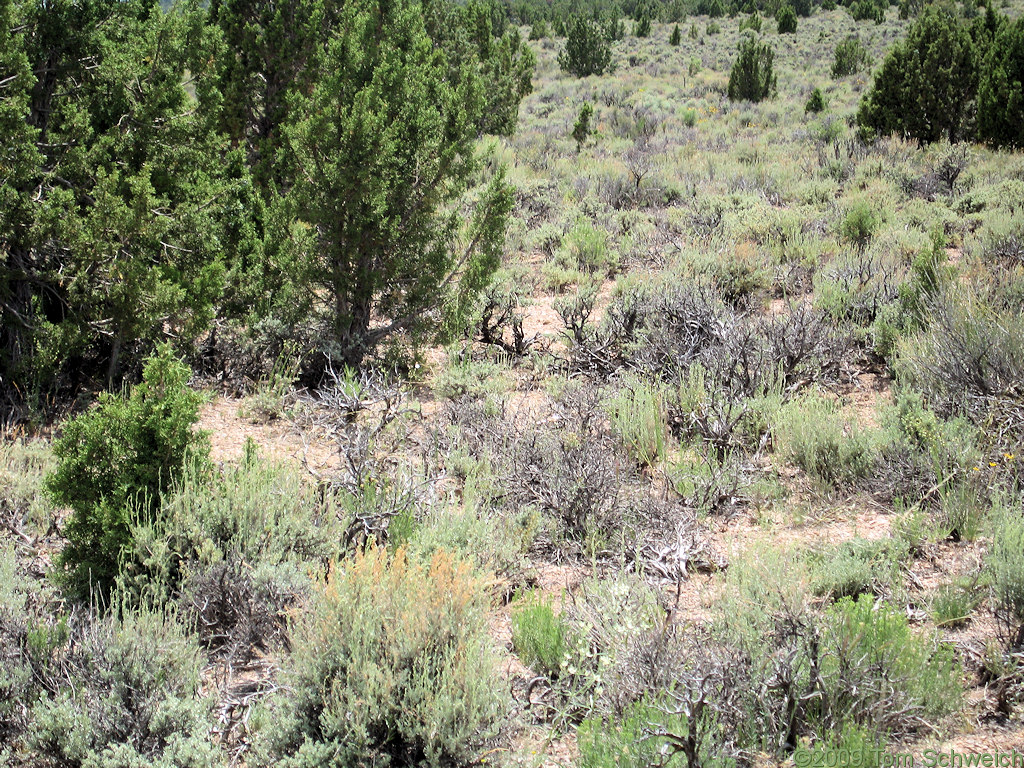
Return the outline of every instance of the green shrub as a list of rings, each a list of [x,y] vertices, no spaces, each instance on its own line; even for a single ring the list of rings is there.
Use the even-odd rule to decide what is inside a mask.
[[[651,737],[650,730],[664,718],[660,713],[643,703],[637,703],[618,722],[609,724],[599,717],[588,718],[581,723],[577,731],[577,742],[579,750],[581,768],[646,768],[650,766],[663,764],[663,759],[659,752],[661,746],[656,739]]]
[[[826,103],[825,98],[820,88],[816,87],[812,92],[805,105],[805,112],[817,114],[825,110],[826,108]]]
[[[756,102],[775,96],[777,78],[773,71],[774,52],[770,46],[754,37],[748,36],[743,38],[739,46],[739,55],[731,70],[728,86],[728,98],[734,101],[752,101]]]
[[[939,492],[939,508],[937,514],[937,524],[942,535],[951,538],[955,541],[975,541],[981,533],[988,506],[987,500],[981,498],[980,489],[970,484],[961,482],[945,486]]]
[[[706,35],[716,35],[721,33],[721,26],[717,22],[711,21],[706,26]]]
[[[972,613],[981,602],[982,594],[979,589],[977,576],[973,578],[959,578],[950,583],[944,584],[937,588],[932,595],[930,601],[930,613],[937,626],[955,628],[962,626],[968,622]]]
[[[532,41],[540,40],[549,37],[550,33],[547,23],[544,19],[537,19],[532,25],[527,38]]]
[[[52,450],[59,465],[46,479],[46,489],[54,503],[70,507],[73,514],[65,529],[68,542],[57,563],[71,593],[83,598],[93,589],[107,595],[117,576],[122,550],[130,544],[129,525],[130,510],[137,509],[143,517],[154,515],[162,496],[190,462],[205,463],[209,448],[207,435],[193,431],[202,397],[188,388],[190,370],[174,357],[169,347],[165,347],[145,365],[142,382],[127,396],[103,394],[97,406],[67,423]]]
[[[468,397],[478,399],[507,390],[509,385],[506,376],[507,368],[496,361],[486,359],[474,360],[470,354],[463,354],[450,349],[448,357],[448,364],[438,374],[434,383],[435,394],[440,398],[453,400]]]
[[[555,255],[554,262],[559,266],[567,269],[580,271],[587,274],[601,277],[613,274],[618,267],[618,256],[610,246],[608,234],[605,230],[595,227],[584,220],[575,224],[565,236],[562,246]]]
[[[679,25],[675,24],[669,40],[669,44],[674,47],[678,47],[681,43],[681,31]]]
[[[471,760],[482,743],[493,735],[503,713],[503,687],[490,652],[486,618],[487,600],[485,587],[468,565],[438,551],[427,565],[412,561],[400,550],[392,557],[376,547],[338,564],[321,593],[293,621],[291,654],[283,666],[289,692],[276,701],[273,733],[269,733],[271,755],[282,768],[359,765],[453,765]]]
[[[855,21],[871,20],[880,25],[884,20],[885,7],[881,3],[876,0],[856,0],[849,5],[850,13]]]
[[[840,227],[840,233],[843,239],[855,245],[861,250],[865,248],[880,226],[879,217],[867,201],[858,201],[851,206],[845,216]]]
[[[567,628],[562,618],[555,614],[550,599],[546,600],[537,594],[531,593],[520,600],[512,609],[512,642],[516,651],[523,663],[553,679],[558,677],[565,655],[565,637]]]
[[[649,768],[653,766],[705,766],[709,768],[724,768],[735,765],[735,759],[722,753],[720,741],[727,739],[733,734],[722,734],[722,728],[715,723],[712,712],[713,704],[700,714],[701,724],[696,728],[692,727],[685,707],[670,699],[664,706],[657,706],[643,700],[631,704],[621,716],[609,719],[590,718],[581,723],[577,732],[581,768]],[[688,758],[688,749],[693,751],[693,758]]]
[[[954,648],[939,643],[938,638],[914,634],[904,614],[885,605],[876,606],[874,596],[862,595],[856,599],[844,598],[828,610],[823,617],[820,672],[823,681],[825,702],[834,723],[840,727],[849,724],[868,727],[885,736],[898,736],[913,732],[924,722],[931,722],[960,708],[962,700],[959,669]]]
[[[438,551],[446,551],[473,562],[481,573],[495,574],[500,581],[496,585],[508,596],[525,578],[524,553],[529,549],[539,525],[537,512],[526,512],[516,517],[500,515],[489,510],[486,504],[477,500],[478,484],[485,481],[472,478],[465,485],[462,509],[454,509],[438,504],[422,519],[417,521],[407,540],[407,550],[410,558],[428,562]],[[389,546],[394,547],[389,527]]]
[[[1019,502],[1014,502],[1008,499],[1001,499],[993,513],[992,543],[987,557],[986,566],[990,574],[996,613],[1006,646],[1012,651],[1024,650],[1024,519]]]
[[[33,667],[33,644],[29,642],[30,631],[37,637],[44,634],[45,626],[37,624],[30,606],[46,602],[39,599],[40,595],[33,590],[31,582],[19,572],[15,550],[5,542],[0,544],[0,746],[0,763],[15,765],[12,755],[6,752],[8,747],[16,749],[28,725],[27,713],[38,694],[37,674]]]
[[[212,724],[209,701],[199,697],[201,669],[204,663],[197,645],[171,615],[119,605],[106,617],[87,624],[64,660],[66,679],[61,681],[59,692],[41,697],[31,708],[32,725],[27,747],[57,765],[83,765],[108,768],[139,765],[157,768],[198,768],[226,763],[208,734]]]
[[[578,77],[585,77],[591,75],[600,75],[611,68],[611,48],[607,35],[598,23],[584,15],[574,17],[569,29],[565,47],[558,59],[561,69]]]
[[[762,26],[762,20],[758,12],[756,10],[740,22],[739,29],[741,32],[745,31],[749,31],[760,34]]]
[[[901,541],[892,539],[868,540],[857,537],[811,554],[809,561],[813,591],[818,595],[828,595],[835,599],[862,595],[883,593],[900,581],[901,567],[909,553]]]
[[[650,36],[651,28],[651,18],[646,14],[642,14],[639,19],[635,22],[633,33],[636,38],[646,38]]]
[[[607,714],[615,708],[615,702],[635,699],[640,692],[634,689],[635,683],[624,671],[629,662],[629,653],[640,640],[661,626],[664,620],[664,613],[658,604],[657,597],[643,580],[633,575],[626,574],[604,579],[595,577],[583,583],[571,601],[567,601],[562,616],[567,628],[565,636],[565,655],[560,671],[558,690],[565,702],[566,712],[572,716],[585,717],[594,714]]]
[[[581,108],[577,119],[573,127],[572,136],[577,145],[577,151],[578,153],[592,132],[591,122],[594,112],[593,107],[589,102],[585,102]]]
[[[628,379],[623,383],[623,387],[608,401],[608,408],[613,430],[639,464],[648,467],[653,467],[664,458],[667,440],[667,429],[663,389],[656,384],[645,381],[637,377]]]
[[[836,46],[834,54],[834,60],[831,71],[833,78],[847,77],[867,67],[868,59],[867,49],[856,35],[849,35]]]
[[[797,13],[790,4],[783,4],[776,13],[776,20],[778,27],[779,34],[794,34],[797,30]]]
[[[873,436],[841,417],[834,403],[813,394],[796,400],[780,410],[773,430],[782,455],[800,467],[811,476],[829,486],[836,487],[850,484],[869,475],[874,465],[875,449]]]
[[[44,478],[53,470],[54,458],[50,446],[41,440],[11,440],[0,443],[0,526],[5,521],[19,529],[44,533],[50,525],[51,508],[44,490]]]
[[[174,488],[165,495],[158,519],[134,521],[130,529],[130,546],[123,555],[130,568],[124,579],[125,586],[159,601],[169,599],[176,593],[185,574],[225,563],[245,564],[246,568],[281,568],[278,577],[293,582],[284,573],[304,574],[309,563],[323,563],[337,554],[341,536],[334,507],[329,501],[318,501],[316,490],[296,469],[259,458],[254,444],[248,443],[242,462],[213,473],[191,468],[185,470]]]

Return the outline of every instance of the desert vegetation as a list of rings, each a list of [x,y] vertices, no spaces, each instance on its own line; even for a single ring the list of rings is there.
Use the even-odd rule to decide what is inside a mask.
[[[881,753],[1024,751],[1024,50],[1020,4],[735,0],[428,2],[0,0],[0,764],[15,766],[578,766],[586,768],[822,765],[846,748],[874,766]]]

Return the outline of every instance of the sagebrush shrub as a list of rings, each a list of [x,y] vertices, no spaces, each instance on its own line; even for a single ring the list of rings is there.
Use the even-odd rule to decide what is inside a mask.
[[[202,396],[189,388],[190,369],[174,357],[170,347],[165,347],[146,363],[142,381],[127,395],[102,394],[97,406],[66,423],[52,450],[59,464],[44,482],[53,502],[71,508],[73,513],[65,531],[68,542],[58,562],[70,592],[84,598],[94,588],[107,595],[118,574],[122,551],[130,544],[129,521],[133,513],[148,517],[158,509],[161,497],[190,462],[204,463],[210,448],[207,436],[193,430]]]
[[[1024,323],[1019,316],[999,312],[973,297],[949,294],[929,303],[927,311],[928,327],[917,335],[904,339],[900,345],[897,369],[907,382],[918,388],[941,415],[964,414],[979,424],[988,419],[989,434],[996,441],[1006,429],[1005,439],[1012,439],[1019,429],[1019,419],[1013,416],[1014,404],[1019,402],[1020,383],[1024,378]]]
[[[818,396],[806,396],[791,403],[779,411],[773,430],[782,454],[813,477],[832,487],[848,485],[869,475],[874,465],[875,449],[872,435],[842,417],[834,404]]]
[[[466,564],[438,551],[427,565],[413,562],[400,550],[393,556],[375,547],[337,564],[321,593],[293,621],[290,655],[284,667],[289,692],[277,701],[275,726],[270,746],[279,766],[350,766],[376,764],[440,766],[464,763],[476,754],[480,744],[494,734],[503,712],[503,691],[489,647],[486,622],[487,596],[483,581]]]
[[[103,768],[143,765],[155,768],[196,768],[224,763],[208,732],[212,726],[209,703],[198,696],[203,660],[196,643],[171,615],[119,604],[107,617],[90,620],[77,634],[61,661],[66,677],[53,695],[44,695],[30,707],[32,723],[27,743],[28,748],[58,765],[85,765]]]
[[[1020,504],[1007,499],[1001,499],[993,513],[992,542],[986,564],[991,576],[996,611],[1005,643],[1010,650],[1018,651],[1024,648],[1024,517],[1021,513]]]

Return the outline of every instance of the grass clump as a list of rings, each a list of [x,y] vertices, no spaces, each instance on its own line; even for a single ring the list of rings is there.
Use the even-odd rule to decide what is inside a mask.
[[[938,587],[932,595],[930,602],[930,613],[937,626],[951,628],[961,627],[969,622],[971,615],[981,602],[981,594],[978,583],[979,579],[975,577],[961,577]]]
[[[783,407],[778,414],[774,432],[781,454],[804,470],[809,475],[829,487],[836,488],[850,485],[868,476],[872,470],[876,458],[873,436],[839,414],[836,404],[818,395],[809,395],[796,400]]]
[[[664,459],[667,443],[667,432],[664,395],[663,389],[656,384],[639,378],[630,378],[610,400],[608,406],[613,430],[630,453],[641,466],[652,467]]]
[[[383,764],[437,766],[464,763],[477,753],[478,746],[494,734],[503,710],[502,686],[488,647],[486,622],[487,594],[484,585],[467,564],[437,551],[428,563],[415,563],[401,549],[393,556],[375,547],[337,564],[321,593],[294,619],[291,654],[285,672],[290,692],[276,702],[276,724],[269,748],[278,766],[303,766]]]
[[[562,618],[556,614],[550,599],[546,599],[534,593],[529,593],[512,609],[512,637],[513,645],[522,662],[553,679],[558,677],[565,655],[566,626]]]

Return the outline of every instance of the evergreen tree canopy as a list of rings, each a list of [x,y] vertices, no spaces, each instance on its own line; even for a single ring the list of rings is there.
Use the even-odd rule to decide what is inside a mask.
[[[973,41],[967,30],[949,10],[936,6],[928,6],[910,29],[906,38],[894,46],[887,55],[870,91],[862,100],[858,113],[858,122],[868,133],[878,135],[894,133],[926,142],[936,141],[944,137],[953,142],[966,134],[967,105],[974,99],[976,88],[975,54]]]
[[[730,100],[738,100],[759,101],[774,96],[776,89],[776,77],[773,71],[774,52],[769,45],[752,36],[745,36],[739,46],[739,55],[732,68],[728,85],[728,96]]]
[[[1015,23],[1004,23],[997,33],[982,64],[978,93],[978,138],[992,145],[1024,148],[1024,20],[1018,19]]]
[[[223,281],[218,213],[228,191],[221,179],[220,145],[209,120],[209,43],[199,10],[186,6],[165,15],[156,3],[139,0],[111,3],[98,0],[39,0],[2,7],[6,17],[0,55],[14,64],[15,78],[0,91],[0,119],[5,121],[4,154],[17,160],[2,179],[5,206],[0,231],[0,373],[6,392],[32,390],[42,396],[71,374],[70,389],[77,389],[75,376],[97,373],[115,381],[123,360],[137,361],[137,353],[170,334],[185,343],[207,328]]]
[[[574,18],[568,33],[565,48],[559,56],[559,64],[562,69],[578,77],[585,77],[591,75],[601,75],[611,67],[611,47],[607,36],[599,23],[582,15]]]
[[[472,66],[464,64],[457,78],[449,77],[451,61],[429,37],[419,5],[411,0],[355,0],[342,7],[337,31],[328,46],[323,74],[309,98],[294,106],[294,114],[303,116],[287,130],[299,171],[294,192],[295,208],[306,229],[304,273],[296,278],[304,284],[311,314],[323,319],[330,357],[355,365],[380,341],[397,330],[422,331],[444,311],[449,321],[462,315],[497,266],[512,195],[499,172],[481,194],[467,225],[456,206],[479,162],[473,150],[482,111],[487,107],[482,79]]]

